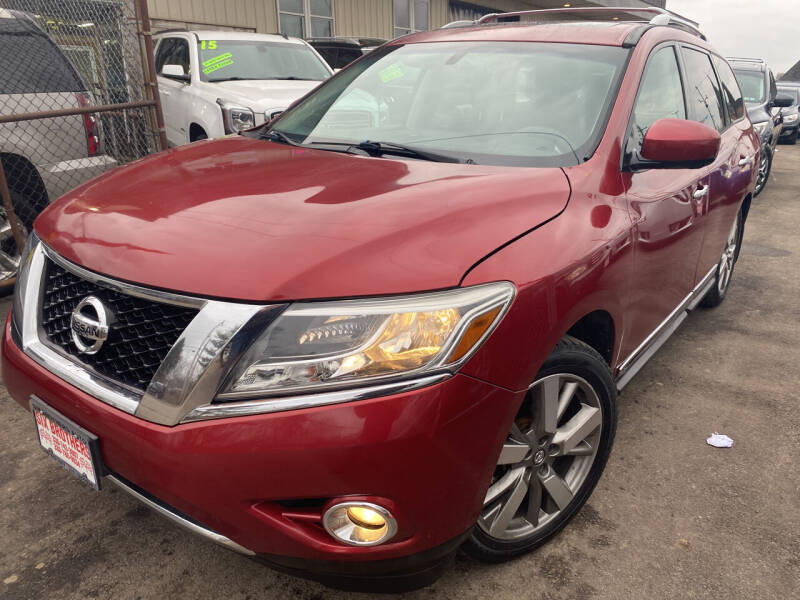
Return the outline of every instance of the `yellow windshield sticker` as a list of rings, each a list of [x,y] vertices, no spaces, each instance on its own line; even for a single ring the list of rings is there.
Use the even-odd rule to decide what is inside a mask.
[[[202,63],[203,73],[208,74],[215,71],[234,64],[231,52],[225,53],[207,60]]]
[[[395,63],[378,72],[383,83],[387,83],[395,79],[403,77],[404,73],[400,65]]]
[[[201,41],[201,49],[204,50],[208,49],[209,50],[213,50],[217,48],[217,41],[213,40],[205,40]]]

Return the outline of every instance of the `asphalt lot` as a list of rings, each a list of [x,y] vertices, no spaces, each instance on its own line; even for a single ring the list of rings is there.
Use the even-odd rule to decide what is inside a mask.
[[[798,407],[800,312],[800,147],[780,146],[770,184],[753,204],[731,290],[721,308],[696,311],[620,396],[618,434],[606,472],[589,502],[562,534],[537,552],[505,565],[487,566],[460,556],[453,569],[432,587],[410,594],[408,598],[528,598],[541,600],[623,598],[795,598],[800,577],[800,473],[796,458],[800,445],[800,411]],[[0,597],[7,599],[159,598],[312,599],[354,597],[275,572],[184,532],[115,489],[92,493],[38,449],[32,418],[0,390]],[[736,440],[733,449],[714,449],[705,444],[706,437],[717,430]],[[9,300],[0,303],[5,315]]]

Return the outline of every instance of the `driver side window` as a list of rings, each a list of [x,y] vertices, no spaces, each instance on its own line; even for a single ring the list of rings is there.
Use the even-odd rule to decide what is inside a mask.
[[[635,147],[639,147],[648,128],[656,121],[663,118],[686,119],[686,111],[683,88],[674,48],[670,46],[656,51],[649,59],[640,87],[638,96],[633,112],[633,127],[632,136]]]

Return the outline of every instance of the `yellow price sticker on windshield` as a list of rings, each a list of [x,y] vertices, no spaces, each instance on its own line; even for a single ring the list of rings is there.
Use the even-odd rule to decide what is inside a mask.
[[[213,50],[217,48],[217,41],[213,40],[205,40],[201,41],[201,49],[204,50],[208,49],[209,50]]]
[[[394,63],[379,72],[380,78],[383,83],[387,83],[395,79],[403,77],[404,73],[400,65],[396,63]]]
[[[207,74],[228,66],[234,64],[231,52],[225,53],[207,60],[202,63],[203,73]]]

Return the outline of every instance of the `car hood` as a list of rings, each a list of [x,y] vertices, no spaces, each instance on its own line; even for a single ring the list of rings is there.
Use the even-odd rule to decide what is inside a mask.
[[[556,216],[567,204],[570,188],[565,174],[560,168],[513,168],[372,158],[295,147],[239,136],[187,145],[120,167],[71,191],[44,211],[34,225],[43,241],[62,256],[89,269],[122,280],[202,296],[253,301],[345,297],[413,292],[457,286],[471,266],[505,243]]]
[[[287,108],[290,104],[316,87],[323,82],[317,81],[252,80],[245,81],[230,81],[204,84],[212,87],[217,95],[223,100],[233,104],[239,104],[256,112],[283,110]]]

